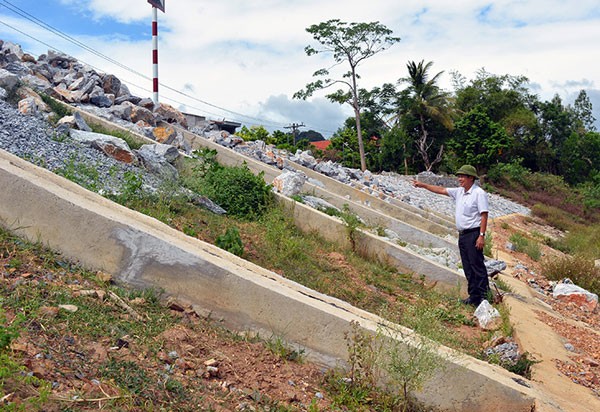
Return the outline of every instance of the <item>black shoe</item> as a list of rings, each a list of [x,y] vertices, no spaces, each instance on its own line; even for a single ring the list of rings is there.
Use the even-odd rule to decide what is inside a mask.
[[[460,300],[462,301],[460,302],[466,305],[478,306],[480,304],[480,300],[479,302],[475,300],[470,297],[468,298]]]

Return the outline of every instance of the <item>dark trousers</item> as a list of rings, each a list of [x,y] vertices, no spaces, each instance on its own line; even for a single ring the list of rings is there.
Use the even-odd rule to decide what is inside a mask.
[[[475,245],[480,231],[474,231],[472,232],[459,235],[459,239],[458,244],[462,263],[466,278],[468,282],[468,292],[471,300],[477,302],[487,298],[489,287],[487,272],[484,262],[483,250],[477,249]]]

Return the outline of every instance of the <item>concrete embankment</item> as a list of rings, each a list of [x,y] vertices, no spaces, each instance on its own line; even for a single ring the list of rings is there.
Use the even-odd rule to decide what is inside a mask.
[[[159,287],[169,294],[191,303],[200,312],[222,320],[230,328],[267,335],[275,334],[306,349],[310,358],[330,366],[342,363],[348,358],[344,336],[350,329],[350,321],[357,321],[366,332],[379,333],[384,320],[341,301],[311,290],[208,244],[187,236],[151,218],[117,205],[62,178],[0,150],[0,220],[5,227],[32,240],[41,242],[90,268],[106,271],[121,280],[138,287]],[[445,348],[440,348],[439,370],[418,395],[419,399],[435,410],[452,411],[532,411],[536,401],[544,398],[534,390],[518,384],[518,377],[504,370]],[[388,344],[408,348],[421,341],[410,331],[394,326],[403,332],[391,339]]]
[[[304,168],[311,177],[321,179],[327,184],[331,191],[306,182],[305,189],[339,207],[348,204],[355,213],[372,226],[385,227],[397,233],[404,241],[426,247],[435,247],[456,248],[456,244],[448,241],[432,233],[447,234],[449,230],[441,225],[433,223],[429,224],[427,220],[417,215],[412,211],[406,212],[403,208],[393,206],[381,200],[308,169]],[[465,290],[466,284],[465,277],[453,270],[429,260],[397,244],[386,239],[358,229],[354,235],[355,249],[364,256],[372,258],[406,272],[412,272],[422,275],[438,288],[447,290],[454,289]],[[306,233],[317,233],[324,238],[346,248],[351,247],[349,237],[345,226],[340,220],[331,218],[316,210],[300,204],[285,196],[277,194],[276,198],[292,211],[296,225]],[[178,129],[194,148],[206,147],[217,151],[217,158],[220,163],[231,166],[246,164],[251,171],[256,174],[263,172],[267,184],[282,173],[279,169],[238,153],[231,149],[219,145],[182,129]],[[132,133],[123,127],[112,123],[75,107],[89,123],[101,125],[108,130],[126,132],[142,142],[152,144],[152,140]],[[368,206],[370,199],[379,209]],[[396,217],[406,218],[409,224]],[[389,215],[380,210],[388,211]]]

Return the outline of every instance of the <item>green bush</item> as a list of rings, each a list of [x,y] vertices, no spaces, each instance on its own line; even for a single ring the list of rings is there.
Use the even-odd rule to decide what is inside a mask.
[[[241,166],[231,167],[224,166],[218,167],[212,167],[207,173],[201,184],[200,192],[225,209],[229,215],[245,219],[252,220],[260,217],[267,209],[273,198],[270,185],[265,184],[263,177],[264,171],[255,176],[245,164]]]
[[[69,109],[67,104],[58,101],[44,93],[40,93],[40,96],[43,102],[50,107],[50,108],[55,114],[52,120],[57,121],[64,117],[72,114],[72,110]]]
[[[527,187],[528,185],[528,177],[532,174],[529,170],[521,165],[519,160],[512,163],[501,163],[491,166],[487,174],[487,178],[493,183],[507,183],[514,182]]]
[[[225,250],[238,256],[242,256],[244,249],[242,241],[240,235],[239,230],[235,227],[231,227],[226,230],[225,234],[219,236],[216,240],[215,244],[220,248]]]
[[[192,162],[193,164],[192,169],[195,177],[204,177],[208,172],[211,169],[218,166],[217,158],[218,154],[217,150],[213,149],[205,148],[201,148],[196,150],[192,153],[193,158]]]
[[[592,209],[600,210],[600,172],[598,172],[591,181],[585,183],[578,186],[578,191],[582,194],[583,198],[583,202],[586,210],[594,210]]]

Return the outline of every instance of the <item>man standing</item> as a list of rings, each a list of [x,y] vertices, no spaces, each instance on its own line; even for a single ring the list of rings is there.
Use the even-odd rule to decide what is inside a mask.
[[[478,177],[475,167],[468,165],[463,165],[456,173],[460,187],[454,188],[446,188],[413,180],[414,187],[426,189],[434,193],[450,196],[455,202],[455,220],[459,235],[458,244],[463,268],[468,284],[469,297],[463,300],[463,303],[477,306],[487,297],[489,286],[487,272],[484,262],[483,250],[485,243],[485,233],[487,228],[488,214],[488,200],[486,192],[475,182]]]

